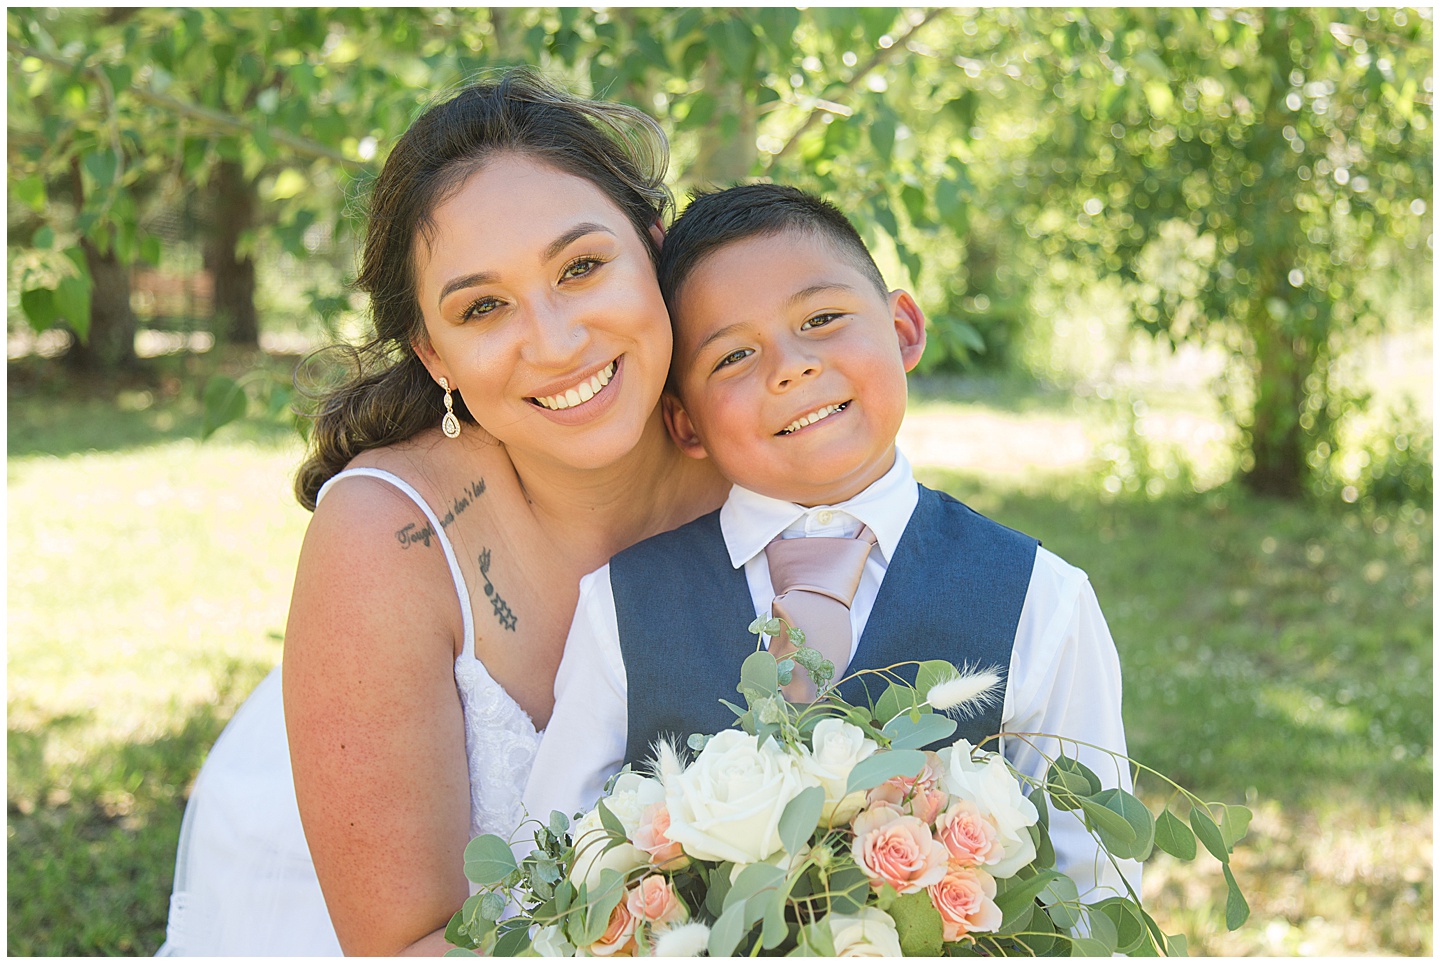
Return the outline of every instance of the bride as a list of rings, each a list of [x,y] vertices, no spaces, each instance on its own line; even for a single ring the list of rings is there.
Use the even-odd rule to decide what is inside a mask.
[[[521,70],[469,88],[425,112],[397,142],[373,188],[358,286],[370,294],[375,331],[364,372],[325,398],[297,484],[298,498],[315,511],[300,553],[282,662],[238,711],[201,770],[184,817],[164,955],[397,954],[444,951],[443,928],[469,894],[461,863],[466,841],[483,831],[507,834],[520,822],[520,794],[553,703],[552,684],[583,575],[640,538],[678,526],[720,505],[726,488],[707,462],[685,458],[669,441],[657,405],[670,360],[671,333],[653,268],[669,198],[662,181],[667,149],[657,125],[632,108],[575,99]]]

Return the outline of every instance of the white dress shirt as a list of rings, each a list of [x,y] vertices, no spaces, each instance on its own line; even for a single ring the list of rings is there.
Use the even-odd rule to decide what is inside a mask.
[[[1067,738],[1065,751],[1094,770],[1106,786],[1132,787],[1129,769],[1105,752],[1069,743],[1072,739],[1125,754],[1119,658],[1086,574],[1040,546],[1036,556],[1011,655],[1001,724],[1005,732],[1061,734]],[[570,815],[593,807],[607,780],[623,766],[628,733],[628,689],[608,564],[581,579],[579,601],[555,684],[556,702],[523,797],[527,813],[544,821],[553,809]],[[764,548],[774,537],[855,536],[863,523],[877,536],[851,606],[852,658],[890,562],[919,497],[909,461],[897,449],[895,463],[887,474],[853,498],[832,506],[804,507],[733,486],[718,518],[732,566],[744,569],[755,613],[767,613],[774,595]],[[1074,878],[1086,902],[1110,896],[1096,886],[1124,895],[1124,885],[1075,815],[1051,808],[1051,829],[1058,869]],[[1001,736],[1001,751],[1019,772],[1037,779],[1060,750],[1056,740],[1029,741]],[[1140,867],[1135,861],[1120,862],[1125,876],[1139,893]]]

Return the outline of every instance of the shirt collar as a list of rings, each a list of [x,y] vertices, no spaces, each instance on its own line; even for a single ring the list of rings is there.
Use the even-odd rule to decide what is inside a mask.
[[[887,473],[854,497],[834,505],[807,507],[762,495],[737,485],[733,486],[720,512],[719,520],[732,566],[738,569],[763,550],[769,542],[789,528],[818,520],[823,512],[843,512],[871,528],[887,565],[892,558],[918,500],[918,489],[910,463],[897,446],[894,463]]]

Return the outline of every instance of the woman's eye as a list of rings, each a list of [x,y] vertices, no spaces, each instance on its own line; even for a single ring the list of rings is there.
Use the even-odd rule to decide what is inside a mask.
[[[716,365],[714,370],[718,370],[729,365],[739,362],[752,353],[749,348],[744,348],[733,351],[722,357]]]
[[[801,326],[801,330],[807,330],[824,326],[837,318],[841,317],[841,313],[826,313],[818,315],[806,320]]]
[[[592,257],[583,257],[571,262],[562,270],[562,279],[572,279],[585,276],[592,273],[597,268],[604,263],[601,259]]]
[[[471,303],[463,312],[461,318],[466,321],[487,315],[497,309],[501,303],[498,299],[491,297],[482,297]]]

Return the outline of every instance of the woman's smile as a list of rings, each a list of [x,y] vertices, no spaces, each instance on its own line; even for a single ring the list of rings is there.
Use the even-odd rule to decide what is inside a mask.
[[[625,355],[622,354],[595,373],[572,383],[571,387],[543,396],[532,396],[528,400],[546,419],[562,425],[576,425],[586,423],[609,411],[618,397],[623,379]]]

